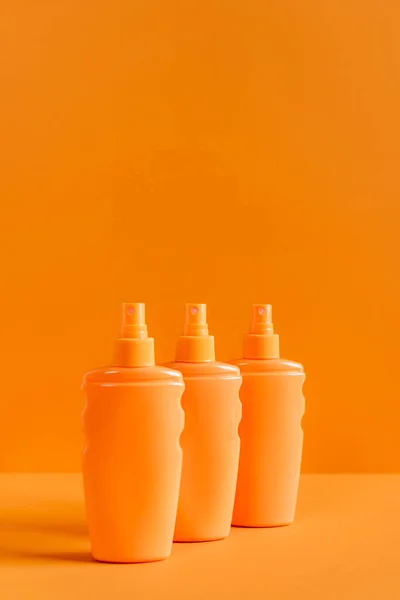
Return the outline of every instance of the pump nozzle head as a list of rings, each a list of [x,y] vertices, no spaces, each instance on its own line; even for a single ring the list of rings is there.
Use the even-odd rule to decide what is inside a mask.
[[[130,303],[124,302],[122,305],[122,316],[121,335],[116,342],[114,358],[114,365],[122,367],[137,367],[150,366],[154,365],[154,339],[148,337],[146,321],[145,320],[145,303]]]
[[[184,331],[184,336],[195,336],[208,335],[208,328],[206,314],[206,304],[200,304],[186,303],[186,311]]]
[[[272,320],[272,306],[269,304],[254,304],[252,307],[252,316],[250,328],[250,332],[244,336],[244,358],[253,359],[266,359],[279,357],[279,337],[274,331]]]
[[[250,329],[250,333],[255,334],[272,334],[274,330],[273,331],[272,314],[272,306],[269,304],[254,304],[252,307],[252,319]]]
[[[144,339],[148,337],[147,328],[145,317],[145,303],[130,303],[124,302],[122,305],[122,315],[121,338],[129,338]]]
[[[214,337],[209,335],[206,314],[206,304],[192,303],[187,303],[185,311],[185,318],[184,335],[179,338],[176,350],[176,361],[181,362],[209,362],[215,360]]]

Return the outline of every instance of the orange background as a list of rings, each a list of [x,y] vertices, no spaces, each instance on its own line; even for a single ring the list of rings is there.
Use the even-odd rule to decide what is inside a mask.
[[[119,324],[120,300],[146,301],[150,333],[155,336],[158,361],[172,359],[176,337],[181,331],[184,301],[208,302],[210,323],[220,359],[239,356],[252,302],[273,302],[275,323],[284,356],[303,362],[307,371],[304,470],[310,472],[387,472],[400,470],[399,399],[400,279],[399,275],[400,199],[400,3],[374,0],[319,0],[177,1],[149,0],[145,2],[8,0],[1,5],[0,183],[1,205],[1,371],[0,470],[74,471],[80,468],[80,413],[83,403],[79,388],[84,371],[109,361]]]

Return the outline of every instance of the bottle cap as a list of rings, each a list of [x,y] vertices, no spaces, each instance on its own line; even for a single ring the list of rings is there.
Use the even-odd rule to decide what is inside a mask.
[[[180,362],[189,362],[193,363],[206,362],[210,362],[215,360],[214,336],[208,335],[208,327],[206,317],[206,304],[188,303],[186,306],[186,313],[184,331],[184,335],[179,338],[176,349],[175,361]]]
[[[121,335],[116,341],[113,364],[114,366],[127,367],[136,367],[151,366],[155,364],[154,353],[154,339],[148,337],[146,321],[145,320],[145,303],[128,303],[126,302],[122,304],[122,316]]]
[[[269,304],[254,304],[252,307],[252,318],[249,333],[244,336],[244,346],[243,357],[250,359],[258,359],[279,358],[279,335],[275,334],[272,321],[272,306]]]

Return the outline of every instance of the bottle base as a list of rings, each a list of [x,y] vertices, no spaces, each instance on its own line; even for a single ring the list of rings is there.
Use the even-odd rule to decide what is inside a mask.
[[[294,522],[292,521],[286,521],[288,522],[272,523],[255,523],[257,524],[251,523],[232,523],[232,527],[243,528],[266,528],[285,527],[290,525]]]
[[[159,562],[167,559],[170,555],[163,556],[157,557],[133,558],[129,557],[103,557],[92,554],[93,559],[97,562],[112,564],[136,564],[154,562]]]
[[[179,538],[174,539],[174,543],[204,543],[216,541],[220,541],[225,539],[229,536],[227,535],[219,535],[221,536],[205,537],[193,537],[179,536]]]

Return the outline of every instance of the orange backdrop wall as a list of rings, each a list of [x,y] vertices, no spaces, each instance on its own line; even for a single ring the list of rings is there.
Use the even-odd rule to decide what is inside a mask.
[[[72,471],[80,469],[82,395],[79,388],[84,371],[108,362],[119,325],[120,300],[146,301],[150,333],[155,336],[158,361],[170,359],[182,327],[184,301],[208,302],[210,327],[216,338],[219,358],[239,356],[252,302],[271,302],[284,356],[306,364],[305,472],[400,471],[399,400],[400,281],[399,270],[400,208],[400,3],[375,0],[261,0],[143,1],[7,0],[2,3],[1,40],[0,148],[1,234],[0,358],[1,372],[0,471]]]

